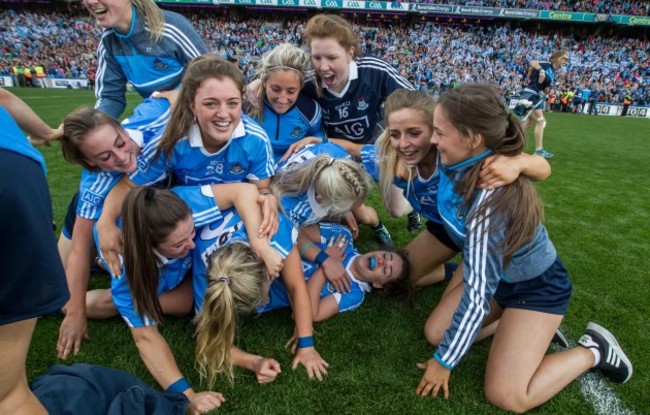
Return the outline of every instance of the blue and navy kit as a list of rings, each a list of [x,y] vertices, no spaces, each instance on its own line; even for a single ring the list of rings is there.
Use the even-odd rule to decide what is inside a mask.
[[[416,174],[410,181],[395,177],[393,182],[398,188],[402,189],[404,195],[414,210],[424,216],[429,220],[439,224],[442,222],[438,209],[437,202],[438,198],[437,194],[439,179],[439,173],[437,168],[428,178],[421,177],[417,168],[415,170]],[[362,163],[370,175],[377,181],[379,180],[379,167],[378,160],[379,154],[374,144],[369,144],[362,147],[361,154]]]
[[[350,288],[350,292],[342,293],[338,292],[330,282],[326,282],[320,294],[321,299],[331,295],[337,301],[339,313],[355,310],[362,304],[366,293],[371,291],[371,287],[368,283],[357,280],[352,271],[352,264],[354,259],[360,255],[351,242],[348,244],[344,253],[343,265],[351,281]],[[281,279],[275,279],[271,285],[269,292],[269,303],[257,311],[265,312],[280,308],[292,307],[284,284]],[[343,225],[330,223],[320,223],[320,241],[317,245],[321,250],[325,250],[330,240],[335,240],[339,235],[343,235],[349,242],[353,240],[352,235],[349,229]],[[302,267],[305,275],[305,279],[308,280],[318,268],[320,265],[302,258]]]
[[[553,84],[555,79],[555,72],[551,63],[544,61],[539,63],[540,67],[545,71],[546,75],[544,80],[541,84],[539,81],[539,70],[534,71],[528,84],[520,93],[520,99],[526,99],[530,101],[536,106],[539,101],[540,97],[539,93],[542,92]]]
[[[207,287],[207,269],[209,256],[222,247],[237,241],[249,245],[249,240],[242,219],[233,207],[222,212],[222,218],[206,225],[197,230],[194,242],[196,246],[192,253],[194,262],[193,273],[194,306],[197,314],[201,309]],[[297,241],[297,231],[283,214],[279,214],[279,229],[271,239],[270,244],[284,259],[288,256]]]
[[[318,97],[316,91],[316,78],[307,79],[303,91],[320,103],[323,111],[323,120],[324,128],[329,138],[342,138],[356,143],[365,144],[372,142],[381,132],[380,124],[383,120],[383,111],[382,106],[386,98],[396,89],[413,89],[412,85],[400,75],[398,71],[386,62],[374,56],[363,56],[350,63],[349,78],[348,84],[340,94],[335,93],[323,87],[323,97]]]
[[[177,142],[172,153],[169,157],[163,154],[154,160],[159,144],[160,137],[146,145],[140,157],[137,171],[130,175],[131,180],[138,185],[147,185],[156,183],[172,175],[176,183],[184,185],[194,185],[228,183],[264,180],[272,177],[274,173],[272,150],[266,132],[255,121],[246,115],[242,115],[241,121],[235,129],[231,138],[226,145],[214,154],[209,153],[203,146],[200,130],[198,124],[193,124],[188,135]]]
[[[265,130],[269,138],[273,151],[275,164],[279,161],[292,144],[306,137],[311,136],[317,137],[326,141],[325,133],[322,127],[322,111],[320,105],[314,100],[305,95],[301,91],[294,105],[285,114],[279,114],[274,111],[270,103],[265,100],[264,105],[264,116],[260,123]]]
[[[504,269],[502,249],[506,231],[502,218],[488,217],[473,217],[485,200],[501,190],[476,190],[470,208],[461,209],[462,195],[454,193],[454,187],[470,169],[490,155],[493,151],[489,150],[479,155],[452,166],[440,166],[440,182],[438,192],[438,205],[445,229],[456,245],[463,247],[463,264],[464,292],[458,307],[453,316],[452,323],[448,329],[434,356],[442,365],[450,369],[456,366],[462,357],[469,349],[480,329],[484,318],[490,310],[489,304],[500,282],[514,283],[531,280],[538,277],[553,265],[557,258],[556,250],[549,238],[545,226],[540,224],[532,242],[521,248],[514,254],[508,267]],[[495,227],[493,221],[500,221]]]
[[[283,195],[279,201],[283,211],[289,218],[295,227],[305,226],[326,218],[317,214],[318,208],[316,200],[310,200],[307,193],[297,195]],[[322,154],[327,154],[335,158],[351,158],[350,154],[340,146],[331,142],[310,145],[305,147],[278,166],[278,170],[282,170],[292,165],[304,163]]]
[[[217,208],[210,186],[178,187],[171,190],[187,203],[192,211],[192,217],[196,227],[202,226],[208,223],[221,220],[221,211]],[[132,328],[155,325],[159,323],[145,315],[141,315],[136,312],[132,297],[127,280],[124,265],[122,265],[122,272],[120,276],[111,278],[111,296],[117,309],[127,324]],[[156,252],[155,253],[160,262],[159,281],[157,292],[158,296],[175,288],[182,282],[192,266],[192,256],[191,252],[183,258],[168,259]],[[95,225],[93,232],[96,245],[102,261],[108,270],[108,267],[100,252],[97,230]]]
[[[162,10],[165,22],[162,36],[159,42],[153,42],[150,36],[149,27],[134,6],[131,28],[125,36],[112,29],[106,29],[103,33],[97,52],[98,65],[95,85],[96,103],[97,108],[117,118],[122,114],[126,105],[125,93],[127,81],[131,83],[136,91],[144,98],[149,96],[155,91],[163,91],[175,89],[179,85],[186,65],[194,58],[209,51],[191,24],[185,17],[173,12]]]
[[[122,122],[122,126],[128,135],[140,149],[144,147],[162,134],[171,115],[171,108],[167,99],[148,98],[136,107],[133,114]],[[77,215],[85,219],[96,220],[100,218],[105,198],[113,187],[119,182],[124,174],[120,172],[98,171],[89,171],[82,168],[78,202],[76,211]]]

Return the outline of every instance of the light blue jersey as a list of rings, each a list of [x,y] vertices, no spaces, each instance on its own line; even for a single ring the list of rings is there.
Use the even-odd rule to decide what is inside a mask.
[[[207,287],[207,269],[209,256],[222,247],[237,241],[249,245],[249,241],[243,221],[235,209],[228,209],[222,212],[222,219],[208,224],[198,229],[195,238],[195,248],[192,255],[194,260],[193,275],[194,306],[197,314],[201,309]],[[271,240],[270,244],[283,258],[287,257],[295,245],[297,238],[297,231],[285,216],[280,213],[278,230]]]
[[[320,138],[324,141],[328,141],[322,126],[322,111],[320,105],[314,100],[308,97],[301,92],[298,97],[295,103],[288,111],[283,114],[276,113],[269,102],[265,100],[264,104],[264,115],[263,120],[258,120],[268,134],[273,151],[275,164],[279,161],[292,144],[306,137],[312,136]]]
[[[318,203],[314,198],[310,198],[307,193],[295,196],[286,195],[281,198],[280,203],[284,212],[296,227],[300,227],[314,223],[324,218],[323,213],[316,213],[321,210]],[[304,163],[322,154],[327,154],[335,158],[351,158],[350,154],[340,146],[331,142],[315,144],[307,146],[295,153],[289,158],[278,166],[278,171],[285,170],[291,166]]]
[[[368,283],[358,280],[352,272],[352,262],[360,255],[351,242],[347,246],[344,254],[343,265],[351,281],[350,288],[350,292],[344,293],[337,292],[333,285],[329,282],[325,283],[320,294],[321,299],[329,296],[333,296],[337,303],[339,313],[355,310],[362,304],[366,293],[371,291],[371,287]],[[257,310],[260,312],[265,312],[280,308],[292,307],[284,284],[281,279],[275,279],[271,285],[269,292],[269,302],[262,308]],[[349,241],[353,240],[350,230],[346,227],[342,225],[330,223],[320,223],[320,241],[317,245],[321,250],[325,250],[330,240],[334,240],[341,234]],[[302,258],[302,267],[307,282],[319,266],[315,263]]]
[[[195,225],[200,226],[213,221],[219,221],[222,217],[209,186],[207,187],[182,187],[171,189],[189,205]],[[121,275],[111,278],[111,294],[113,302],[126,323],[133,328],[156,325],[158,323],[145,315],[141,315],[136,312],[132,296],[129,288],[124,265],[122,265]],[[158,296],[175,288],[182,282],[192,266],[192,259],[191,252],[182,258],[166,258],[154,251],[159,261],[159,280],[157,292]],[[93,231],[95,242],[101,260],[107,270],[108,266],[101,254],[96,226]]]
[[[126,106],[126,85],[128,81],[143,98],[149,96],[155,91],[166,91],[179,87],[185,67],[192,59],[208,52],[207,48],[188,20],[179,14],[165,10],[162,11],[165,22],[161,39],[157,42],[152,40],[149,25],[133,6],[132,24],[127,34],[122,35],[113,29],[105,29],[97,49],[97,71],[95,87],[96,103],[97,108],[115,117],[119,117]]]
[[[138,185],[149,185],[160,181],[172,175],[178,184],[187,185],[194,185],[228,183],[264,180],[272,177],[274,173],[273,160],[271,148],[267,135],[261,127],[253,120],[243,114],[241,120],[227,144],[217,152],[213,154],[207,152],[203,145],[198,124],[192,126],[188,135],[177,142],[170,157],[163,155],[154,160],[160,140],[151,141],[143,150],[141,159],[138,166],[138,170],[130,175],[131,180]]]
[[[122,122],[122,126],[128,135],[138,147],[143,148],[162,134],[171,115],[171,108],[167,99],[148,98],[136,107],[133,114]],[[98,171],[89,171],[82,168],[78,202],[76,211],[77,215],[85,219],[96,220],[100,218],[105,198],[115,185],[124,175],[120,172]]]
[[[468,351],[480,329],[484,318],[490,310],[489,303],[497,289],[500,281],[512,283],[530,280],[539,276],[557,260],[557,254],[544,226],[540,224],[532,241],[515,252],[507,269],[503,263],[503,249],[506,231],[506,218],[487,216],[484,212],[478,215],[484,202],[501,190],[476,190],[469,208],[462,208],[462,195],[454,193],[454,188],[467,172],[493,152],[489,150],[472,158],[451,166],[440,165],[440,186],[438,192],[438,202],[445,229],[456,245],[463,247],[463,267],[464,291],[451,323],[434,356],[442,365],[450,369],[456,366],[464,354]]]
[[[437,168],[428,178],[421,177],[416,167],[415,174],[410,183],[406,180],[395,177],[393,182],[398,188],[402,189],[403,194],[415,211],[422,215],[426,218],[436,223],[441,223],[441,218],[438,211],[437,200],[437,192],[439,180],[439,173]],[[362,163],[370,175],[377,181],[379,180],[379,153],[377,148],[372,144],[362,146],[361,155]]]

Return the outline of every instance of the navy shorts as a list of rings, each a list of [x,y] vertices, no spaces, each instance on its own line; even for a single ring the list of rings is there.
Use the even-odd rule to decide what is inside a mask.
[[[74,226],[76,219],[76,213],[78,202],[79,192],[76,192],[69,204],[63,226],[62,232],[66,238],[71,240]]]
[[[426,227],[429,233],[431,233],[437,239],[447,247],[453,251],[459,253],[461,250],[454,242],[450,237],[442,224],[429,220],[426,223]]]
[[[572,293],[573,288],[567,272],[561,261],[558,257],[554,263],[543,273],[539,276],[530,280],[513,283],[509,283],[501,281],[498,286],[494,298],[498,305],[504,308],[516,308],[537,311],[551,314],[564,315],[568,307]]]
[[[539,108],[535,108],[541,99],[539,94],[527,91],[525,91],[520,94],[519,99],[522,100],[524,99],[532,102],[533,106],[533,108],[537,109],[541,109]]]
[[[12,323],[37,317],[60,310],[69,298],[65,274],[57,248],[55,237],[52,227],[52,211],[49,189],[40,164],[29,158],[14,152],[0,149],[0,236],[0,274],[3,286],[0,292],[0,325]]]

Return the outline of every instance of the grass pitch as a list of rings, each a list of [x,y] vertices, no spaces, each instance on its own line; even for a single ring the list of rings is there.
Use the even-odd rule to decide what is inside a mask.
[[[574,282],[574,297],[562,326],[568,337],[574,341],[581,335],[588,321],[596,321],[614,332],[634,365],[634,376],[628,384],[620,386],[604,382],[604,392],[597,396],[583,394],[580,380],[573,383],[548,403],[532,412],[540,414],[650,413],[650,358],[650,314],[649,253],[650,193],[647,185],[650,174],[650,120],[549,113],[544,146],[556,156],[550,160],[553,171],[551,177],[536,186],[545,204],[546,226]],[[360,309],[314,325],[318,350],[330,364],[330,374],[322,383],[308,380],[304,370],[291,371],[291,355],[282,347],[293,331],[290,311],[279,311],[260,316],[246,316],[240,320],[237,341],[247,351],[276,358],[282,365],[283,372],[273,384],[259,386],[250,372],[237,370],[234,388],[222,381],[214,388],[224,393],[227,400],[217,413],[260,414],[434,414],[489,414],[501,412],[487,403],[482,393],[483,375],[490,339],[475,345],[451,375],[449,400],[416,397],[415,390],[422,374],[415,364],[429,359],[433,350],[422,336],[423,324],[445,287],[438,285],[418,291],[415,308],[371,295]],[[86,362],[118,368],[135,374],[152,385],[156,385],[141,360],[126,325],[118,317],[103,321],[89,321],[89,329],[92,340],[84,343],[80,353],[66,362]],[[55,126],[74,108],[95,103],[92,93],[86,90],[49,90],[12,88],[13,92],[22,98],[50,125]],[[57,144],[49,148],[41,148],[46,158],[56,222],[61,226],[68,202],[77,189],[80,169],[65,163]],[[160,329],[169,342],[181,370],[198,391],[203,389],[193,365],[193,326],[187,318],[168,318]],[[61,363],[54,352],[61,317],[46,317],[39,320],[28,359],[28,375],[30,379],[44,372],[50,365]],[[376,191],[371,195],[370,203],[377,207],[399,248],[405,246],[412,237],[406,230],[406,219],[393,219],[384,214]],[[377,245],[368,229],[363,229],[357,245],[363,250],[375,249]],[[92,275],[91,287],[109,287],[108,276]],[[140,100],[138,96],[130,94],[127,114]],[[532,128],[528,147],[532,152]]]

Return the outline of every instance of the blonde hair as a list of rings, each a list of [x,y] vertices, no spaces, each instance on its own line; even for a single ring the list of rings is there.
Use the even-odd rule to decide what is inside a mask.
[[[378,160],[379,174],[380,178],[379,182],[379,186],[383,202],[386,207],[390,206],[394,193],[392,190],[397,173],[400,166],[400,161],[396,151],[391,145],[390,134],[389,116],[393,113],[405,109],[411,109],[419,112],[426,123],[427,128],[433,133],[433,111],[435,104],[434,98],[422,91],[403,89],[398,89],[389,95],[384,103],[385,119],[386,128],[377,141],[377,145],[379,152]],[[408,170],[407,186],[410,187],[412,180],[412,171],[415,166],[408,166],[403,163],[401,165]],[[430,151],[436,151],[433,145]]]
[[[183,76],[178,101],[172,110],[172,114],[161,140],[155,156],[156,158],[162,154],[169,158],[172,154],[176,143],[182,138],[188,134],[194,121],[194,115],[191,109],[198,90],[206,79],[231,79],[235,84],[242,95],[244,90],[245,82],[243,74],[235,64],[215,55],[203,55],[193,59],[189,64]]]
[[[131,0],[137,10],[143,17],[150,31],[150,39],[156,43],[160,41],[163,35],[165,20],[162,10],[157,6],[153,0]]]
[[[371,180],[369,176],[360,164],[350,159],[336,159],[326,154],[322,154],[306,162],[292,166],[277,173],[270,188],[279,200],[284,195],[296,196],[306,194],[311,186],[315,193],[323,198],[319,205],[327,212],[326,217],[318,219],[338,220],[350,211],[355,202],[364,200],[370,190]]]
[[[234,343],[237,315],[251,313],[266,297],[264,283],[267,277],[263,261],[246,244],[235,242],[217,250],[208,258],[207,287],[201,311],[195,316],[197,346],[196,351],[196,362],[201,378],[207,379],[210,389],[221,373],[232,383],[234,383],[234,374],[232,358],[230,350]]]
[[[277,70],[288,71],[295,71],[299,76],[299,87],[302,87],[303,80],[310,61],[309,55],[303,50],[294,45],[288,43],[284,43],[279,45],[269,52],[264,54],[258,65],[256,76],[260,81],[256,91],[253,91],[255,97],[257,97],[260,104],[259,106],[251,106],[250,115],[258,120],[262,120],[264,115],[263,107],[263,103],[266,98],[266,83],[271,74]]]
[[[341,47],[348,51],[352,50],[353,54],[351,58],[355,59],[360,56],[361,49],[359,39],[353,29],[352,25],[345,19],[337,15],[331,14],[318,14],[309,19],[304,29],[303,36],[304,41],[311,49],[311,43],[314,38],[334,38]],[[323,95],[320,76],[316,73],[316,80],[315,84],[318,97]]]

